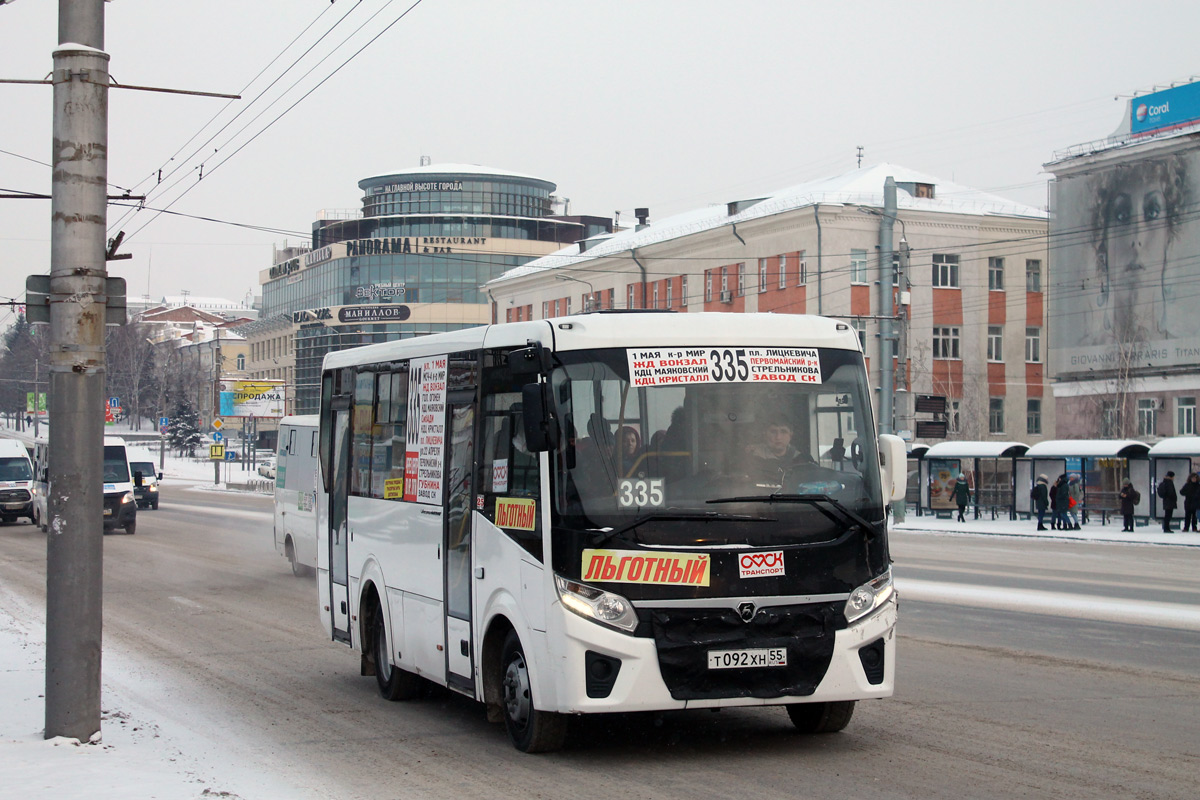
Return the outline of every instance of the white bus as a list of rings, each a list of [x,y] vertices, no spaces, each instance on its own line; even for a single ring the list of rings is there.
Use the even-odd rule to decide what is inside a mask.
[[[315,505],[317,491],[318,415],[293,415],[281,418],[279,425],[278,453],[275,468],[274,513],[274,542],[276,551],[289,560],[293,574],[298,577],[311,575],[316,565],[317,538]]]
[[[797,315],[603,312],[464,330],[329,353],[323,362],[320,433],[323,490],[318,497],[318,575],[320,614],[327,634],[359,651],[362,675],[374,675],[385,699],[410,699],[425,679],[481,701],[522,752],[560,748],[569,714],[782,705],[798,728],[811,732],[838,731],[849,722],[856,700],[892,695],[897,617],[887,536],[886,505],[904,497],[905,452],[897,436],[875,436],[866,371],[856,332],[847,323]]]

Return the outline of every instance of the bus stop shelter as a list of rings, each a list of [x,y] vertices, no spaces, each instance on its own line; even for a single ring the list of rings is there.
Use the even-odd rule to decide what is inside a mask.
[[[912,507],[919,517],[922,512],[922,494],[921,465],[925,452],[929,449],[928,445],[912,445],[907,455],[907,467],[906,496],[905,501],[906,507]]]
[[[959,473],[964,475],[971,489],[971,496],[976,519],[985,511],[990,511],[994,519],[998,512],[1004,512],[1015,519],[1014,496],[1014,478],[1017,459],[1025,453],[1029,446],[1018,442],[966,441],[936,443],[925,452],[920,462],[921,482],[921,511],[944,516],[946,512],[958,510],[953,494]]]
[[[1200,436],[1178,436],[1162,440],[1150,448],[1148,454],[1150,465],[1149,483],[1150,491],[1142,493],[1150,499],[1149,514],[1154,517],[1161,516],[1160,501],[1155,490],[1168,471],[1175,472],[1174,482],[1177,491],[1181,489],[1189,474],[1200,469]],[[1181,497],[1176,516],[1181,518],[1183,502]]]
[[[1017,465],[1017,480],[1016,505],[1018,513],[1032,513],[1029,493],[1038,474],[1046,474],[1051,486],[1059,475],[1079,474],[1083,495],[1081,522],[1098,516],[1103,525],[1107,523],[1110,516],[1120,519],[1119,494],[1123,479],[1128,477],[1141,494],[1141,502],[1135,507],[1135,516],[1145,516],[1150,513],[1150,503],[1154,494],[1150,474],[1149,445],[1135,440],[1048,440],[1031,446]]]

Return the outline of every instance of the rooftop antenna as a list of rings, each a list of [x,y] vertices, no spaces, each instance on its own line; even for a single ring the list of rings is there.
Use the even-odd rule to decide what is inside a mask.
[[[857,164],[858,168],[861,168],[864,150],[863,146],[859,145],[857,148]]]
[[[422,155],[420,158],[420,167],[431,166],[431,157],[427,155]]]

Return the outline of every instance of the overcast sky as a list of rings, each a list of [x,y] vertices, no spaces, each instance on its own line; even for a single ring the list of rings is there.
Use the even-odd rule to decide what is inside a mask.
[[[1200,74],[1193,37],[1200,28],[1200,3],[1146,1],[1136,5],[1063,0],[982,4],[954,2],[812,3],[795,0],[638,0],[423,0],[397,21],[414,0],[208,0],[202,3],[114,0],[106,5],[106,46],[117,83],[243,94],[241,102],[125,90],[110,92],[110,183],[149,196],[147,206],[269,229],[264,231],[143,211],[125,220],[126,208],[109,207],[110,235],[123,229],[133,259],[109,265],[129,281],[129,293],[215,295],[237,300],[254,291],[275,247],[304,239],[320,209],[358,209],[360,178],[418,166],[420,157],[513,170],[554,181],[574,213],[630,217],[635,206],[649,207],[652,221],[682,210],[749,197],[853,169],[860,144],[867,164],[888,161],[1041,207],[1046,203],[1044,164],[1065,147],[1107,136],[1117,128],[1130,95]],[[0,84],[0,191],[50,192],[51,88]],[[18,0],[0,7],[0,78],[41,79],[50,71],[58,33],[56,0]],[[25,274],[49,270],[49,200],[0,200],[0,297],[22,296]],[[358,56],[353,53],[390,26]],[[0,307],[0,327],[12,318]]]

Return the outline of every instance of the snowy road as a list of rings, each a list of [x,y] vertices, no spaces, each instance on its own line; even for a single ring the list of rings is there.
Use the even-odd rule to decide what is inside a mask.
[[[516,753],[478,705],[437,690],[412,703],[383,702],[349,650],[324,641],[316,616],[316,590],[312,579],[296,579],[272,548],[268,499],[170,488],[159,511],[141,515],[137,535],[105,538],[105,686],[157,721],[162,733],[192,753],[196,786],[246,798],[373,798],[555,797],[579,793],[598,798],[953,797],[1193,797],[1197,762],[1195,708],[1200,707],[1200,635],[1193,624],[1200,597],[1193,578],[1200,569],[1200,550],[899,534],[892,540],[902,600],[897,697],[861,705],[844,734],[822,737],[795,736],[784,712],[771,709],[586,719],[575,725],[571,747],[557,755],[531,757]],[[29,526],[0,528],[0,582],[36,606],[44,590],[44,538]],[[140,796],[136,776],[130,776],[129,797]]]

